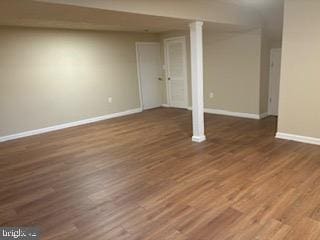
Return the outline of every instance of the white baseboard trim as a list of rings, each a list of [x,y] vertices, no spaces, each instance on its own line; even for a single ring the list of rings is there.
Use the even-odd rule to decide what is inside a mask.
[[[205,141],[206,140],[206,136],[202,135],[204,136],[192,136],[192,141],[195,142],[200,143]]]
[[[237,117],[253,119],[260,119],[260,115],[258,114],[244,113],[238,112],[234,112],[225,110],[211,109],[205,108],[204,110],[206,113],[222,115]]]
[[[299,142],[311,144],[320,145],[320,138],[309,137],[305,136],[290,134],[278,132],[277,131],[276,138],[288,140]]]
[[[161,104],[161,107],[169,108],[170,106],[171,105],[165,104]]]
[[[268,113],[258,114],[244,113],[238,112],[234,112],[225,110],[215,109],[208,108],[204,108],[204,112],[206,113],[213,114],[229,116],[236,117],[246,118],[259,120],[260,119],[264,118],[268,116]],[[188,107],[188,110],[192,110],[192,107]]]
[[[137,113],[142,112],[142,108],[136,108],[138,109],[133,109],[121,112],[115,113],[110,114],[102,116],[86,119],[73,122],[57,125],[49,127],[33,130],[28,131],[10,135],[4,136],[0,136],[0,142],[3,142],[16,139],[40,134],[49,132],[63,129],[87,124],[105,120]]]
[[[260,119],[263,119],[269,116],[270,116],[268,112],[264,112],[266,113],[261,113],[260,115]]]

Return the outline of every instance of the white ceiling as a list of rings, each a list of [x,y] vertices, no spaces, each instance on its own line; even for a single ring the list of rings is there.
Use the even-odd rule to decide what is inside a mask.
[[[243,6],[250,8],[252,8],[259,12],[264,22],[264,25],[270,38],[274,40],[281,40],[282,38],[283,20],[284,4],[284,0],[216,0],[219,1],[226,2],[235,4]]]
[[[188,23],[191,21],[187,19],[179,19],[121,12],[98,9],[67,5],[56,4],[26,0],[0,0],[0,25],[15,26],[47,27],[58,28],[79,29],[98,30],[131,31],[142,32],[146,30],[156,33],[177,30],[184,30],[188,29]],[[246,7],[253,8],[260,12],[266,23],[266,28],[270,36],[274,39],[280,40],[282,31],[282,10],[283,4],[281,0],[214,0],[217,1],[222,1],[241,5]],[[248,27],[230,25],[214,23],[210,22],[205,24],[206,28],[212,31],[227,32],[248,30]]]
[[[0,0],[0,25],[5,26],[18,26],[41,27],[72,29],[101,30],[122,31],[146,32],[157,33],[178,30],[187,30],[190,20],[187,19],[162,17],[106,10],[102,9],[90,8],[68,5],[56,4],[26,0]],[[205,24],[205,28],[214,31],[236,31],[247,30],[243,27],[209,22]]]
[[[11,26],[49,27],[54,28],[80,29],[97,30],[130,31],[142,32],[147,29],[151,32],[162,32],[170,30],[178,30],[185,29],[189,22],[188,20],[144,15],[111,11],[73,6],[36,2],[25,0],[0,0],[0,25]]]

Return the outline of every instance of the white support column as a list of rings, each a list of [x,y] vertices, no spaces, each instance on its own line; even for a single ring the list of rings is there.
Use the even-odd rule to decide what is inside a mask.
[[[203,45],[202,30],[203,22],[197,21],[190,24],[190,34],[191,56],[191,61],[192,83],[192,108],[193,130],[193,134],[192,141],[197,142],[202,142],[206,140],[204,133],[204,109],[203,86]]]

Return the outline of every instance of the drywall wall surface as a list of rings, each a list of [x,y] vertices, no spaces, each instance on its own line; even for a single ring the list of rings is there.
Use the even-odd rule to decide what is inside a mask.
[[[158,36],[150,34],[111,32],[79,31],[27,28],[1,27],[0,33],[0,136],[12,134],[61,124],[123,111],[140,107],[136,59],[135,41],[158,41]],[[108,102],[108,97],[112,97],[112,103]]]
[[[248,32],[228,33],[224,32],[204,31],[203,39],[204,55],[204,94],[205,108],[224,110],[236,112],[260,114],[260,82],[261,30],[257,29]],[[187,46],[187,58],[189,94],[189,106],[191,106],[192,100],[190,61],[190,37],[188,31],[175,31],[159,35],[163,46],[163,40],[167,38],[183,36],[186,38]],[[167,103],[166,98],[166,89],[164,85],[163,91],[164,103]],[[210,93],[213,93],[213,98],[210,98]]]
[[[278,132],[309,137],[320,138],[320,96],[319,92],[320,86],[320,70],[319,66],[320,52],[319,44],[320,40],[320,28],[317,26],[320,21],[320,1],[316,0],[308,0],[306,1],[296,0],[285,1],[284,26],[282,56],[282,62],[280,86],[279,118],[278,127]]]

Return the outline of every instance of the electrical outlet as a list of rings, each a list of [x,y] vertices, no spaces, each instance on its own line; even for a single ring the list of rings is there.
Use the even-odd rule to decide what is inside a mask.
[[[108,97],[108,103],[112,103],[112,99],[113,101],[112,97]]]
[[[209,97],[212,98],[214,97],[214,93],[212,92],[210,92]]]

